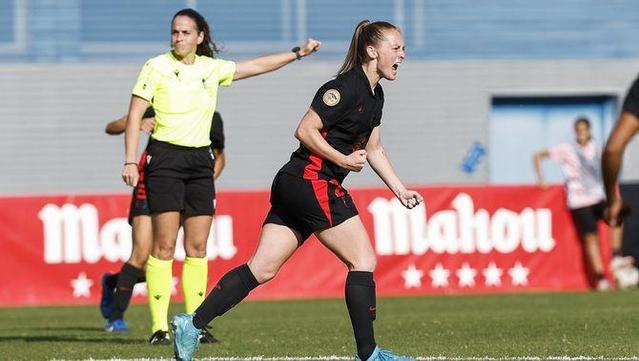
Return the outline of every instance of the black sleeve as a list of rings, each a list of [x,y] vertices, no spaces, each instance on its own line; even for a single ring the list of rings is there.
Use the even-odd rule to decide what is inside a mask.
[[[622,107],[622,111],[631,113],[639,118],[639,76],[634,82],[628,92],[626,96]]]
[[[225,144],[225,139],[223,127],[223,123],[221,115],[216,111],[213,116],[211,130],[210,132],[211,148],[214,149],[224,150]]]
[[[154,109],[152,107],[148,107],[143,115],[142,119],[143,118],[147,118],[154,117],[155,115]]]
[[[324,126],[328,128],[331,127],[341,120],[353,108],[356,101],[356,94],[354,94],[345,82],[339,79],[334,79],[323,85],[316,93],[312,102],[311,107],[319,116]]]
[[[375,118],[373,122],[373,126],[375,127],[380,126],[383,112],[384,97],[384,93],[380,83],[375,91],[380,93],[381,103],[378,111],[374,116]]]

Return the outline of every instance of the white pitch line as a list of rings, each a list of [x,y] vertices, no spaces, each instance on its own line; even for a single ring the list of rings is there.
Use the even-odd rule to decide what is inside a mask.
[[[544,360],[561,361],[579,361],[602,360],[639,361],[639,355],[633,357],[573,356],[544,356],[546,357],[532,356],[504,357],[459,357],[437,356],[421,356],[415,357],[415,361],[506,361],[510,360],[523,361],[540,361]],[[198,358],[199,361],[294,361],[298,360],[303,361],[325,361],[354,360],[354,357],[348,356],[319,356],[297,357],[288,356],[278,357],[253,356],[249,357],[210,357]],[[96,359],[90,358],[85,361],[158,361],[173,360],[173,358],[147,358],[125,359],[116,358],[106,359]],[[65,361],[62,359],[52,359],[52,361]]]

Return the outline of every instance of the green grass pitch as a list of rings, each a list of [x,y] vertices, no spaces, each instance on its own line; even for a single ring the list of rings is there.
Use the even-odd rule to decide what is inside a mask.
[[[375,327],[378,344],[397,353],[419,357],[464,358],[484,358],[537,357],[541,359],[554,356],[602,358],[606,359],[639,357],[639,290],[632,291],[601,293],[541,293],[494,295],[382,298],[378,299],[378,315]],[[219,344],[201,345],[197,358],[256,357],[283,359],[287,357],[354,356],[355,346],[344,301],[340,299],[318,300],[245,302],[214,322],[213,333],[223,341]],[[123,334],[110,334],[102,330],[103,321],[96,306],[0,308],[0,359],[36,360],[43,359],[147,359],[172,357],[172,346],[148,346],[150,319],[146,305],[133,305],[125,316],[132,332]],[[172,305],[170,313],[182,312],[182,304]]]

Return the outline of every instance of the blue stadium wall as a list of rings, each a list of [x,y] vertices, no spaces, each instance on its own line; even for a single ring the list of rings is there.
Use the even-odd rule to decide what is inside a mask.
[[[296,145],[291,134],[318,87],[335,73],[343,57],[355,24],[363,18],[392,21],[403,29],[408,56],[396,82],[384,84],[387,99],[382,124],[383,140],[400,175],[409,184],[489,182],[488,162],[484,159],[473,173],[466,173],[459,167],[474,143],[488,144],[492,98],[507,96],[605,96],[620,101],[639,70],[639,8],[634,0],[491,1],[451,0],[339,1],[285,0],[167,1],[0,0],[0,149],[0,194],[16,194],[126,191],[119,178],[123,156],[123,138],[104,135],[103,125],[125,113],[134,79],[145,59],[168,50],[170,18],[176,10],[188,6],[199,9],[208,19],[223,50],[220,57],[234,60],[291,48],[310,36],[324,41],[321,53],[277,72],[234,84],[220,93],[219,108],[225,120],[227,140],[227,169],[217,185],[222,188],[265,188]],[[625,160],[624,180],[639,180],[639,148],[633,143]],[[381,184],[369,170],[349,178],[349,186]]]

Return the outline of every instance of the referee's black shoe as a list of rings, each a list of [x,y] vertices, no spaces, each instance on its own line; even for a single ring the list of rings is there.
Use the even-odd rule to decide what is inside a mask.
[[[158,330],[151,336],[149,340],[149,344],[154,345],[169,345],[172,343],[170,337],[169,333],[167,331],[159,330]]]
[[[208,326],[206,328],[202,329],[201,333],[199,336],[199,342],[203,344],[206,343],[217,343],[221,341],[215,337],[212,333],[207,330]]]

